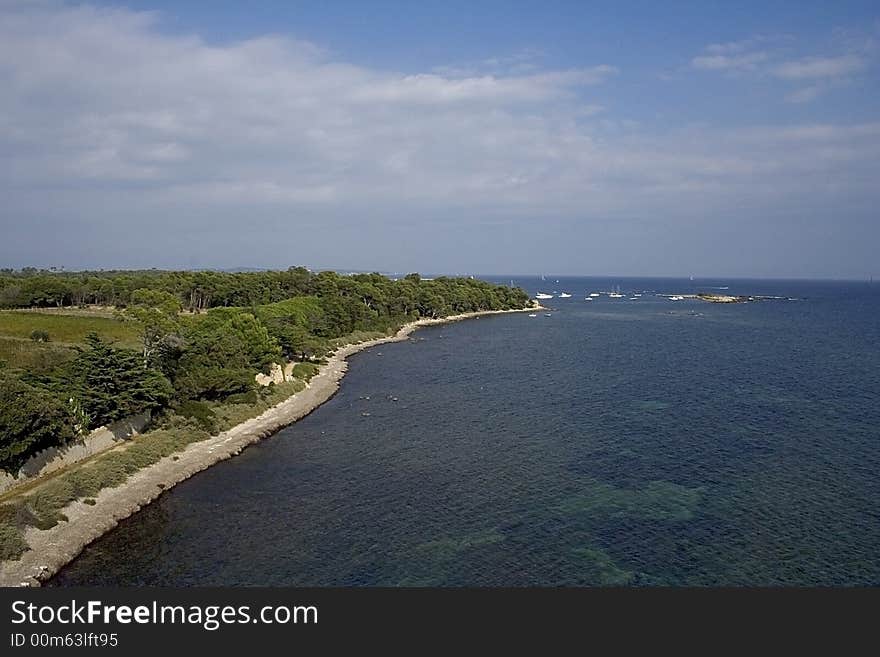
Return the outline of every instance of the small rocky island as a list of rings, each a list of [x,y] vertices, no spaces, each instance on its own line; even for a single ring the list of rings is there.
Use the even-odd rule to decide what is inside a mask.
[[[658,296],[665,296],[674,301],[689,299],[698,300],[713,303],[727,304],[757,301],[779,300],[796,301],[797,299],[789,297],[758,295],[733,295],[701,292],[694,294],[663,294]]]
[[[760,295],[730,295],[710,293],[700,293],[693,295],[684,295],[684,296],[712,303],[743,303],[753,301],[765,301],[782,300],[795,301],[796,299],[787,297]]]
[[[711,303],[741,303],[749,301],[751,298],[747,296],[737,296],[720,294],[700,293],[693,296],[696,298]]]

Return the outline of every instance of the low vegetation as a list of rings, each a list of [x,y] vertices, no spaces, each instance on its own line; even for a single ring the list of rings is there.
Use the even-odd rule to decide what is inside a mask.
[[[294,377],[301,379],[308,382],[318,371],[318,365],[310,362],[303,362],[295,364],[292,371]]]
[[[98,334],[107,340],[129,348],[138,348],[140,339],[138,327],[129,322],[102,316],[85,315],[81,314],[73,315],[57,313],[4,311],[0,313],[0,336],[38,342],[47,342],[67,344],[81,344],[90,333]],[[41,340],[35,339],[34,335],[46,337]]]
[[[0,336],[0,363],[6,369],[23,371],[40,374],[46,373],[76,356],[76,351],[70,346],[52,342],[44,343],[36,343],[18,338],[12,338],[5,336]]]

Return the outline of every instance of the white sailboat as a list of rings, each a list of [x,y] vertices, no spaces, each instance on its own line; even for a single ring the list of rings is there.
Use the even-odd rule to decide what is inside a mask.
[[[539,299],[543,300],[550,299],[554,298],[552,294],[548,294],[541,292],[536,293],[536,298]]]
[[[619,285],[615,287],[613,291],[608,293],[608,297],[612,299],[623,299],[623,295],[620,292],[620,287]]]

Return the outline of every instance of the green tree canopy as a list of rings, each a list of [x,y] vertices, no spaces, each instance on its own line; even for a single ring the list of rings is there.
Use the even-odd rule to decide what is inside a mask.
[[[205,317],[189,323],[184,332],[184,347],[175,376],[175,385],[183,395],[192,398],[218,398],[229,394],[248,391],[253,385],[255,371],[267,371],[271,363],[280,360],[281,350],[277,342],[269,333],[267,329],[253,314],[230,308],[212,311]],[[223,381],[224,372],[230,381],[229,385]]]
[[[0,370],[0,469],[14,473],[31,456],[46,448],[63,444],[75,438],[73,417],[67,405],[49,392],[30,385]]]
[[[62,368],[60,377],[56,383],[61,394],[68,394],[82,409],[88,419],[88,427],[93,428],[132,415],[156,409],[168,404],[173,394],[171,383],[161,372],[151,367],[145,367],[139,355],[134,351],[115,348],[93,333],[86,336],[86,348],[80,348],[78,355]]]

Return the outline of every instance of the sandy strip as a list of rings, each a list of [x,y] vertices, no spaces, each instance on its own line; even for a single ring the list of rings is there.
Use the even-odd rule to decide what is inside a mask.
[[[133,474],[121,486],[103,489],[95,498],[96,504],[89,506],[80,501],[73,502],[62,511],[69,519],[46,531],[28,527],[24,533],[30,548],[18,561],[7,561],[0,564],[0,586],[38,586],[75,558],[87,545],[115,527],[122,520],[132,515],[178,483],[218,462],[239,454],[243,449],[307,415],[334,395],[348,366],[346,359],[352,354],[379,344],[406,340],[411,333],[418,328],[487,315],[530,311],[535,309],[525,309],[469,313],[438,319],[419,320],[405,325],[396,335],[338,348],[304,389],[261,414],[211,438],[190,445],[183,450]]]

